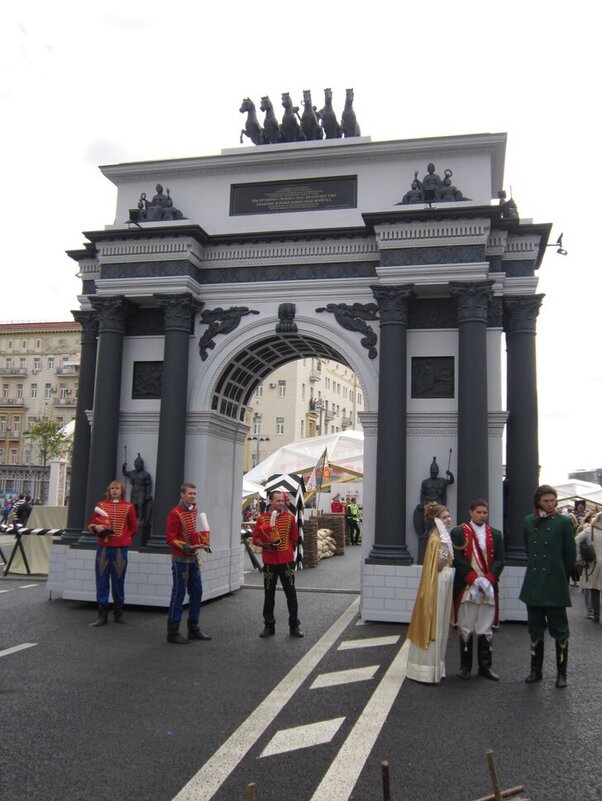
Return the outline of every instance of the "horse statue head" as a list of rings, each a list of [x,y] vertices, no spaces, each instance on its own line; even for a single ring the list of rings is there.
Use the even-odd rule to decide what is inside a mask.
[[[273,111],[273,105],[268,95],[261,98],[260,111],[265,112]]]
[[[249,98],[244,98],[242,102],[241,106],[239,110],[241,113],[250,112],[255,112],[255,105],[253,101]]]

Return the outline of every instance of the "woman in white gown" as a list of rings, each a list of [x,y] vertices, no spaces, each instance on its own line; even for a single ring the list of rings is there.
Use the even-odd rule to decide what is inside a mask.
[[[454,570],[451,566],[453,559],[452,543],[449,533],[452,527],[451,517],[447,508],[435,502],[431,502],[425,505],[425,519],[430,530],[421,576],[407,637],[410,642],[407,666],[407,678],[424,683],[439,683],[445,676],[445,657],[450,628],[453,621],[452,593]]]

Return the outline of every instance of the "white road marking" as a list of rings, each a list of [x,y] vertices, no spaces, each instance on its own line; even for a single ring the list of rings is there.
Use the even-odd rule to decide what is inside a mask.
[[[337,718],[278,731],[262,752],[261,757],[271,756],[330,742],[337,732],[345,718]]]
[[[350,640],[344,641],[339,645],[337,650],[347,650],[359,648],[380,647],[378,646],[395,645],[399,640],[399,635],[392,635],[390,636],[386,636],[370,638]]]
[[[406,677],[409,642],[406,640],[370,699],[315,792],[310,801],[348,801],[355,785],[402,685]]]
[[[319,675],[311,685],[310,689],[315,689],[353,683],[372,679],[378,669],[379,665],[373,665],[355,669],[350,669],[326,673]]]
[[[18,588],[21,589],[31,588],[35,587],[40,586],[39,584],[35,583],[33,584],[23,585],[19,585]]]
[[[0,590],[0,594],[6,593],[11,591],[9,590]]]
[[[37,643],[24,643],[19,645],[11,647],[7,649],[0,651],[0,657],[8,656],[8,655],[33,647],[37,645]]]
[[[209,801],[283,708],[293,695],[351,622],[359,607],[359,596],[350,605],[324,635],[284,678],[254,711],[176,795],[172,801]]]

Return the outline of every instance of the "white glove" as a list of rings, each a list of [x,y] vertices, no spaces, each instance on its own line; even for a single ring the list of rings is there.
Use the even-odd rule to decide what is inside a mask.
[[[452,547],[452,543],[449,531],[447,529],[443,523],[439,518],[435,518],[435,524],[439,533],[441,543],[447,546],[451,552]]]
[[[273,510],[271,514],[270,523],[271,528],[273,528],[276,526],[276,522],[278,517],[278,512],[277,510]]]
[[[203,531],[210,531],[210,530],[207,517],[205,513],[201,513],[199,518],[200,526],[200,530]]]

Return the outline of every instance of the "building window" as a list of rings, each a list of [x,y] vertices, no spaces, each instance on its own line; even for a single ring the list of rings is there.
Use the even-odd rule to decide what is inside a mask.
[[[278,397],[285,397],[286,393],[286,380],[279,380],[278,383]]]
[[[10,448],[10,464],[12,465],[16,465],[17,463],[17,449]]]
[[[363,401],[361,393],[358,392],[357,394],[358,404],[362,405]]]
[[[66,384],[60,384],[59,387],[59,395],[60,399],[65,400],[67,397],[67,388]]]
[[[41,341],[42,340],[38,339],[36,341],[36,348],[40,348],[41,346]]]
[[[2,390],[2,398],[4,399],[8,399],[9,397],[9,384],[4,384]]]
[[[0,448],[0,464],[4,464],[5,459],[4,454],[4,448]]]
[[[301,388],[301,398],[303,402],[305,399],[305,385],[306,384],[302,383]]]
[[[34,362],[33,369],[39,371],[40,371],[42,367],[41,357],[36,357],[34,358]]]
[[[26,358],[22,357],[20,359],[20,367],[21,369],[25,369],[26,367]]]
[[[26,350],[27,348],[27,340],[22,340],[22,349]]]
[[[32,456],[31,448],[26,448],[24,452],[24,462],[29,465],[31,464]]]
[[[301,420],[300,423],[300,438],[303,438],[304,436],[304,420]]]
[[[8,349],[11,350],[13,349],[13,342],[12,340],[8,340]]]
[[[49,370],[55,368],[55,357],[53,356],[49,356],[47,360],[47,367]]]
[[[24,389],[23,384],[18,384],[17,387],[17,399],[23,400],[23,391]]]
[[[256,388],[255,393],[255,397],[259,398],[263,397],[263,385],[261,382]]]
[[[276,420],[276,434],[279,435],[283,435],[284,433],[284,417],[277,417]]]
[[[34,384],[31,385],[31,392],[30,396],[32,399],[36,399],[38,395],[38,385],[34,383]]]
[[[347,399],[347,393],[348,391],[346,387],[344,387],[343,390],[343,399]]]
[[[257,416],[256,415],[253,419],[253,435],[260,435],[261,433],[261,417]]]
[[[15,435],[18,435],[20,432],[20,424],[21,420],[19,416],[13,416],[12,421],[12,430]]]
[[[44,393],[44,399],[47,400],[51,399],[52,395],[52,386],[49,382],[45,384]]]
[[[11,369],[13,366],[13,360],[11,357],[7,357],[6,360],[6,367],[7,369]]]
[[[0,432],[2,433],[6,432],[6,424],[7,420],[6,416],[0,416]]]

